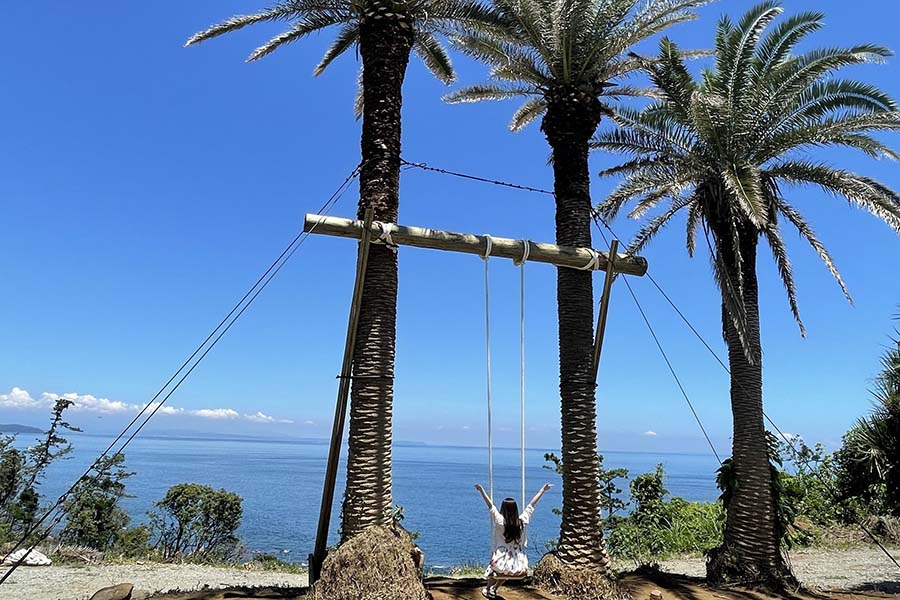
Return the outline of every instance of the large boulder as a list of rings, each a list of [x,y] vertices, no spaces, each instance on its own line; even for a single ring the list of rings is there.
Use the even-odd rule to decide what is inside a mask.
[[[11,565],[19,563],[23,556],[25,557],[20,566],[50,566],[52,563],[51,559],[42,553],[36,550],[31,550],[30,552],[26,549],[21,549],[14,552],[2,562],[3,565]]]
[[[134,587],[132,583],[123,583],[117,585],[103,588],[91,596],[90,600],[133,600],[132,594]]]

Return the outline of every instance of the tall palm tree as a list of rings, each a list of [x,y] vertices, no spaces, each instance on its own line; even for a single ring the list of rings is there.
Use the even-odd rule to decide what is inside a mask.
[[[638,5],[640,0],[494,0],[501,27],[490,30],[477,26],[452,40],[457,48],[491,67],[491,83],[467,87],[445,97],[451,103],[524,97],[525,102],[514,114],[510,127],[515,132],[541,116],[541,128],[552,151],[556,213],[556,242],[561,245],[581,247],[591,246],[591,207],[588,144],[604,114],[611,112],[607,104],[621,97],[643,95],[647,90],[616,83],[641,68],[641,62],[628,54],[633,45],[674,24],[696,18],[691,10],[707,0],[649,0]],[[606,570],[600,514],[597,452],[595,380],[592,364],[593,328],[593,296],[591,272],[559,267],[557,279],[561,403],[562,411],[563,508],[557,555],[566,565]]]
[[[793,53],[796,43],[822,27],[822,13],[801,13],[772,24],[783,11],[777,1],[767,1],[749,10],[736,25],[724,16],[718,24],[715,40],[716,59],[713,67],[696,80],[688,71],[678,47],[663,39],[659,59],[646,65],[662,97],[641,111],[620,109],[614,119],[622,128],[597,135],[592,147],[629,154],[632,159],[603,173],[625,176],[599,210],[611,219],[630,201],[637,201],[629,216],[639,218],[666,201],[665,209],[644,224],[629,247],[637,253],[679,213],[686,213],[688,254],[694,255],[699,228],[707,234],[714,276],[721,291],[723,332],[729,355],[733,420],[733,457],[737,486],[727,517],[724,545],[709,558],[708,573],[712,579],[773,580],[789,575],[779,550],[762,402],[762,367],[756,262],[759,241],[764,238],[773,254],[794,316],[803,334],[791,266],[779,225],[782,220],[794,226],[827,266],[846,296],[850,297],[830,255],[799,211],[790,204],[785,194],[791,186],[809,184],[856,204],[900,231],[900,196],[877,181],[815,160],[809,156],[819,147],[854,148],[874,157],[898,158],[873,132],[900,129],[900,117],[893,99],[873,85],[836,76],[835,71],[845,66],[878,61],[891,54],[886,48],[870,44]]]
[[[259,13],[232,17],[190,37],[187,46],[261,22],[288,22],[289,28],[252,52],[247,61],[256,61],[283,46],[326,28],[338,27],[336,38],[313,73],[319,76],[337,57],[355,47],[361,59],[360,91],[356,102],[357,116],[362,116],[359,218],[372,206],[376,220],[396,223],[398,215],[401,136],[402,86],[411,53],[415,52],[435,77],[447,84],[455,78],[450,58],[436,36],[441,30],[472,22],[489,22],[493,14],[475,0],[282,0]],[[397,250],[378,244],[370,250],[360,311],[357,344],[353,358],[347,482],[343,507],[342,536],[344,540],[370,526],[389,523],[392,518],[391,463],[393,381],[396,326],[397,274]]]

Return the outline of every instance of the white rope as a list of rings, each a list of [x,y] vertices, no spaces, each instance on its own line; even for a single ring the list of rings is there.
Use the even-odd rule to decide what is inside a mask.
[[[520,435],[521,457],[521,488],[522,508],[526,507],[526,448],[525,439],[526,433],[525,410],[526,390],[525,385],[526,381],[525,356],[525,267],[529,254],[530,244],[529,240],[523,240],[523,254],[521,260],[515,262],[520,268]]]
[[[590,253],[591,257],[588,263],[581,267],[578,267],[579,270],[600,270],[600,263],[602,256],[600,253],[590,248],[585,249]]]
[[[489,495],[492,502],[494,497],[493,474],[492,445],[492,397],[491,374],[491,352],[490,319],[489,272],[489,258],[493,243],[490,235],[485,235],[485,251],[482,257],[484,264],[484,282],[485,316],[486,362],[486,387],[487,409],[487,430]],[[489,522],[493,523],[493,518],[491,514]]]
[[[392,238],[393,224],[389,223],[377,222],[380,228],[380,232],[378,238],[372,242],[383,244],[389,247],[397,247]]]

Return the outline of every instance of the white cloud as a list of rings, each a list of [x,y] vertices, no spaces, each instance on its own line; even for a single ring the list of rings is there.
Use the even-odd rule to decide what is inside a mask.
[[[238,412],[229,408],[217,408],[213,409],[199,409],[190,411],[189,414],[203,418],[216,419],[235,419],[240,416]]]
[[[289,424],[294,422],[292,420],[284,419],[277,419],[271,416],[258,411],[257,413],[251,415],[245,413],[244,418],[252,422],[263,423],[285,423]]]
[[[46,406],[41,400],[34,399],[27,391],[14,386],[9,394],[0,394],[0,407],[7,408],[34,408]]]
[[[471,430],[471,427],[468,425],[464,425],[463,427],[462,425],[462,430],[467,431]]]
[[[119,401],[114,401],[107,398],[99,398],[89,394],[67,393],[62,395],[46,392],[41,395],[47,405],[51,405],[61,398],[71,401],[73,403],[72,409],[78,411],[97,412],[107,414],[130,412],[137,412],[139,407]]]
[[[644,436],[655,437],[658,435],[655,431],[649,430],[643,433]]]
[[[302,422],[304,423],[302,424],[311,426],[315,424],[314,421],[310,420],[306,420]]]
[[[61,398],[73,402],[71,410],[107,414],[124,414],[137,413],[146,406],[149,412],[155,410],[157,414],[172,416],[177,415],[186,415],[215,420],[228,420],[241,419],[258,423],[294,423],[290,419],[277,419],[260,411],[254,414],[242,414],[231,408],[217,408],[187,409],[170,405],[161,405],[157,402],[142,405],[132,404],[121,401],[72,392],[60,395],[52,392],[44,392],[36,399],[28,391],[14,386],[9,393],[0,394],[0,408],[15,409],[42,409],[51,407]],[[311,425],[312,421],[304,423]]]

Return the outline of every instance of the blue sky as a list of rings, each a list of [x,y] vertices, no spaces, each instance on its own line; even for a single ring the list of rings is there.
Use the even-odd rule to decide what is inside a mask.
[[[317,79],[310,75],[331,35],[315,36],[249,66],[242,59],[281,27],[262,25],[187,50],[181,47],[187,36],[215,21],[265,5],[259,2],[217,1],[122,3],[109,0],[76,4],[60,1],[9,5],[0,32],[8,51],[0,54],[0,224],[3,234],[0,345],[0,422],[43,423],[52,394],[75,394],[82,407],[72,420],[92,432],[112,431],[145,403],[301,227],[303,213],[314,211],[358,162],[359,124],[351,114],[357,65],[351,52]],[[900,294],[898,237],[877,220],[815,190],[790,190],[790,198],[805,212],[835,257],[856,300],[851,308],[809,247],[788,233],[808,339],[800,339],[769,256],[760,259],[766,406],[783,430],[832,443],[870,405],[866,389],[891,330]],[[329,432],[353,276],[355,246],[343,239],[312,238],[172,399],[170,414],[157,417],[155,429],[323,437]],[[401,253],[395,438],[477,446],[485,436],[482,262],[476,257],[403,248]],[[406,159],[540,187],[551,186],[547,147],[536,125],[516,135],[506,129],[514,104],[444,105],[439,98],[446,90],[414,60],[405,83],[403,150]],[[598,396],[601,448],[648,450],[704,450],[698,430],[623,285],[614,289]],[[401,221],[407,224],[552,242],[553,206],[547,197],[407,170],[402,177]],[[559,445],[554,272],[548,265],[527,266],[529,445],[551,447]],[[727,454],[730,425],[726,376],[645,279],[632,282],[719,449]],[[496,436],[501,444],[516,444],[518,416],[518,275],[508,260],[492,260]],[[673,227],[646,251],[652,273],[715,348],[721,352],[719,308],[706,257],[686,258],[681,227]],[[878,42],[900,50],[896,9],[881,4],[877,15],[856,2],[785,0],[787,12],[821,8],[829,26],[810,40],[815,45]],[[669,30],[670,36],[685,47],[709,47],[719,13],[741,14],[751,2],[728,0],[703,9],[701,20]],[[897,165],[846,154],[825,156],[900,189]],[[847,70],[900,96],[896,58],[886,65]],[[455,56],[462,84],[481,80],[483,67]],[[332,212],[350,217],[355,211],[355,187]],[[593,179],[593,195],[601,199],[614,182]],[[614,159],[600,154],[591,157],[594,173]],[[634,223],[613,224],[625,239],[635,230]]]

